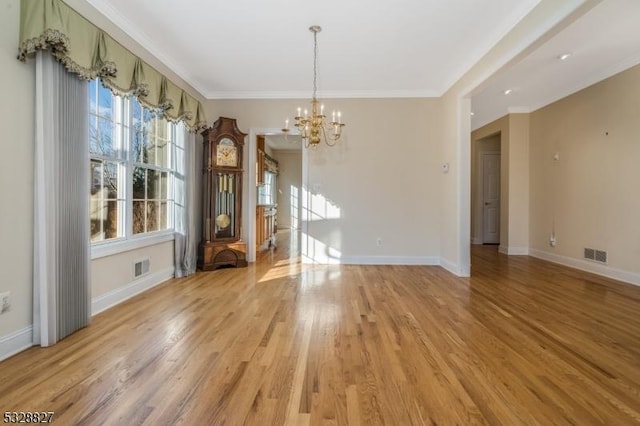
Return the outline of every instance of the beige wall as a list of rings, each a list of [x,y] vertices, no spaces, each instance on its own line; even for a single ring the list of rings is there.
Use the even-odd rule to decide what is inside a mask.
[[[509,186],[508,190],[509,204],[508,217],[509,221],[508,228],[509,236],[507,254],[528,254],[529,242],[529,182],[530,177],[529,166],[529,150],[530,146],[529,133],[529,114],[510,114],[508,154]]]
[[[278,229],[288,228],[299,229],[301,225],[300,221],[301,207],[300,203],[302,192],[302,151],[275,150],[273,153],[274,158],[279,162],[279,171],[277,187],[278,195],[278,209],[277,213]],[[291,206],[294,205],[293,220]]]
[[[440,141],[436,134],[439,124],[439,99],[340,99],[323,101],[329,110],[339,107],[343,113],[346,124],[344,138],[333,148],[322,147],[309,153],[307,168],[310,195],[317,218],[308,225],[312,256],[320,260],[323,256],[340,257],[344,261],[382,257],[422,258],[439,255],[440,195]],[[290,117],[297,106],[305,104],[308,100],[230,100],[210,102],[208,109],[216,117],[220,115],[237,118],[240,129],[247,133],[250,128],[280,128],[286,117]],[[383,240],[380,246],[375,243],[379,237]]]
[[[143,259],[149,258],[149,275],[158,274],[173,268],[174,246],[173,240],[151,246],[93,260],[91,266],[92,299],[95,299],[128,286],[134,282],[134,263]],[[149,277],[147,275],[140,278]]]
[[[532,249],[572,259],[582,259],[584,247],[606,250],[609,256],[608,268],[631,272],[640,284],[640,169],[638,165],[640,158],[640,65],[626,71],[539,110],[531,114],[531,221],[530,236]],[[550,247],[549,238],[555,227],[557,247]],[[560,155],[558,161],[552,160],[556,152]]]
[[[20,0],[3,0],[0,5],[0,86],[4,101],[0,103],[0,127],[2,134],[0,141],[3,153],[0,157],[0,182],[4,183],[5,190],[0,205],[0,283],[0,292],[11,291],[12,307],[10,311],[0,316],[0,337],[30,326],[32,321],[33,196],[33,164],[35,69],[33,62],[24,64],[16,60],[18,40]]]

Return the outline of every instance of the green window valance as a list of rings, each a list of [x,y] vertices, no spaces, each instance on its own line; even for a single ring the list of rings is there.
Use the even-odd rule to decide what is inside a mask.
[[[192,132],[206,127],[206,120],[201,103],[131,52],[103,31],[60,0],[21,0],[21,13],[20,40],[18,59],[24,61],[39,50],[47,50],[71,72],[75,73],[82,79],[92,79],[99,77],[105,85],[118,94],[136,96],[142,104],[153,109],[161,110],[166,118],[173,121],[183,120]]]

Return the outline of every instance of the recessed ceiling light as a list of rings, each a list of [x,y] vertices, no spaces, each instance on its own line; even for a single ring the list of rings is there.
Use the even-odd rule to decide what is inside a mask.
[[[506,89],[504,92],[505,95],[508,95],[513,92],[513,89]]]
[[[563,61],[567,59],[572,56],[572,54],[568,52],[566,53],[564,53],[558,56],[558,60],[559,59]]]

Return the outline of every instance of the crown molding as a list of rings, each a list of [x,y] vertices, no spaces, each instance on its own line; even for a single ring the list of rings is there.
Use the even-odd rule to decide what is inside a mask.
[[[318,99],[347,99],[370,98],[431,98],[440,96],[438,92],[427,90],[348,90],[344,91],[331,91],[319,92]],[[309,99],[311,96],[311,90],[304,91],[272,91],[268,92],[250,91],[235,92],[231,91],[225,92],[217,91],[203,92],[206,98],[212,100],[253,99]]]
[[[179,65],[177,61],[165,54],[163,50],[151,39],[144,33],[138,30],[136,26],[107,2],[99,0],[85,0],[101,14],[124,32],[139,45],[194,89],[202,96],[206,92],[202,84],[185,68]]]

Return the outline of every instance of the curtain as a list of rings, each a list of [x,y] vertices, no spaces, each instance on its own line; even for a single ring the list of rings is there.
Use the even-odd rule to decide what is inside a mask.
[[[179,126],[178,130],[177,145],[176,195],[175,206],[175,240],[174,244],[175,254],[175,275],[178,279],[195,273],[197,260],[196,221],[196,209],[195,205],[197,197],[195,181],[196,173],[195,146],[195,134],[186,132],[183,126]]]
[[[72,73],[77,75],[80,79],[93,79],[99,77],[105,86],[120,95],[135,95],[147,108],[163,111],[163,116],[172,121],[184,121],[189,130],[195,132],[207,126],[204,111],[200,102],[131,52],[106,33],[83,17],[61,0],[22,0],[19,50],[18,59],[23,61],[38,51],[47,50]]]
[[[90,320],[90,284],[89,209],[86,195],[89,191],[88,142],[88,84],[72,75],[47,52],[38,52],[36,62],[36,125],[34,215],[34,344],[50,346],[80,328],[87,326]]]

